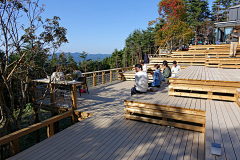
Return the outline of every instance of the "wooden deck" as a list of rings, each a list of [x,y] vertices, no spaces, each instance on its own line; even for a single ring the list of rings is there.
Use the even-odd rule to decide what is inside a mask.
[[[204,112],[206,120],[205,131],[206,129],[205,138],[205,159],[240,159],[240,151],[239,153],[240,145],[240,109],[236,103],[232,102],[219,101],[200,99],[189,98],[177,97],[172,97],[167,95],[168,89],[164,88],[159,92],[151,92],[144,95],[135,95],[130,98],[125,100],[125,104],[130,103],[134,104],[140,107],[150,109],[154,106],[154,108],[163,107],[168,107],[168,111],[173,110],[176,108],[182,109],[182,113],[195,112],[196,114],[200,112]],[[221,144],[222,148],[222,156],[218,157],[211,155],[211,144],[212,142]],[[169,117],[173,119],[175,118]],[[194,117],[197,118],[197,116]]]
[[[107,84],[90,89],[90,94],[82,94],[81,98],[78,94],[78,108],[80,111],[94,114],[94,115],[41,142],[9,159],[91,159],[177,159],[189,158],[196,159],[204,159],[204,135],[203,133],[167,127],[159,125],[134,121],[129,121],[124,118],[124,105],[123,100],[130,97],[130,89],[133,85],[133,82],[126,81],[124,82],[115,82]]]
[[[198,98],[215,99],[221,100],[234,101],[236,102],[238,99],[238,93],[237,89],[240,88],[240,70],[238,69],[227,69],[209,68],[197,66],[191,66],[187,68],[178,73],[175,78],[169,78],[171,85],[168,87],[170,88],[169,95],[178,96],[194,97]]]
[[[212,142],[220,143],[223,147],[222,156],[216,159],[235,159],[240,158],[239,154],[240,126],[240,110],[235,103],[195,99],[189,99],[178,97],[172,97],[167,95],[167,87],[161,88],[159,92],[154,92],[155,96],[148,96],[146,92],[145,98],[151,101],[151,97],[155,97],[158,101],[158,103],[162,103],[163,95],[166,98],[165,103],[170,102],[176,106],[182,106],[206,113],[206,134],[177,128],[173,128],[154,124],[124,119],[125,109],[123,100],[139,100],[139,103],[144,100],[144,95],[141,99],[136,96],[130,97],[130,89],[134,83],[130,81],[114,82],[99,86],[90,89],[90,94],[82,94],[81,98],[78,94],[78,110],[82,112],[94,114],[92,116],[70,127],[18,154],[10,159],[101,159],[177,159],[204,159],[205,155],[207,159],[215,159],[211,154],[209,148]]]

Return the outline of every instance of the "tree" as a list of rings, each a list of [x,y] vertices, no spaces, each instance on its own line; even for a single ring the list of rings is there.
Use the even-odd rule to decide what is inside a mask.
[[[186,12],[186,18],[188,23],[189,23],[191,27],[195,29],[195,45],[197,44],[197,40],[198,32],[200,28],[201,25],[203,25],[204,21],[209,17],[210,13],[209,9],[208,8],[208,1],[206,0],[185,0]]]
[[[193,30],[190,28],[189,24],[184,22],[186,19],[186,9],[184,8],[183,1],[181,0],[174,0],[170,1],[166,0],[161,0],[159,3],[159,11],[160,17],[153,21],[150,21],[149,24],[150,25],[161,22],[165,22],[161,29],[159,29],[156,33],[156,43],[162,47],[166,47],[170,49],[171,52],[172,50],[180,45],[185,44],[191,39],[193,34]]]
[[[235,0],[215,0],[214,2],[213,0],[212,9],[212,19],[215,23],[216,22],[228,21],[228,8],[232,6],[238,5],[239,3],[239,1]]]
[[[72,55],[69,53],[68,56],[67,65],[68,63],[68,70],[73,71],[71,70],[76,70],[77,68],[77,64],[74,60]]]
[[[89,53],[87,53],[84,51],[78,56],[81,58],[83,58],[83,63],[85,64],[85,73],[87,69],[86,68],[87,68],[86,65],[87,67],[86,58]]]
[[[6,118],[0,134],[4,135],[7,127],[10,123],[8,122],[12,121],[18,131],[21,127],[20,123],[27,100],[27,95],[30,85],[30,80],[35,77],[31,77],[31,71],[36,67],[36,57],[43,56],[52,51],[56,51],[63,43],[67,43],[66,34],[67,30],[63,27],[60,27],[59,23],[60,17],[53,17],[53,19],[46,19],[44,22],[41,18],[41,14],[44,10],[44,5],[39,7],[38,1],[34,2],[30,0],[16,0],[12,1],[0,1],[0,26],[1,30],[0,45],[3,49],[4,55],[0,60],[0,69],[1,83],[0,94],[4,92],[7,93],[0,97],[0,106],[3,110]],[[16,116],[14,113],[16,106],[16,102],[18,102],[19,111]],[[19,83],[19,87],[14,88],[12,84],[16,82]],[[28,23],[21,23],[22,19],[28,20]],[[40,35],[35,34],[41,32],[41,27],[43,31]],[[18,97],[14,96],[15,93],[19,93]],[[43,67],[42,71],[44,71]]]

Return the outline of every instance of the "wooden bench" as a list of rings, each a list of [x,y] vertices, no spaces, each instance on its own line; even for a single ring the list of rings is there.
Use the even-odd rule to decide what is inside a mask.
[[[240,58],[207,58],[206,61],[206,67],[222,68],[233,68],[238,69],[240,64]]]
[[[201,132],[205,132],[205,110],[201,108],[201,100],[196,100],[195,105],[190,105],[192,100],[187,98],[176,97],[172,97],[167,94],[168,89],[165,84],[165,87],[161,88],[156,92],[148,92],[145,94],[134,95],[130,98],[123,101],[126,106],[125,111],[126,111],[125,118],[128,119],[138,120],[153,123],[180,128]]]

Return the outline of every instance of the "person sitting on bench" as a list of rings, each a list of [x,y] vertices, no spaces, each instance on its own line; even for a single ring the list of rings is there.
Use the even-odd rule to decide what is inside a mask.
[[[163,61],[163,65],[162,65],[164,70],[163,71],[164,82],[169,83],[169,79],[167,78],[171,77],[171,71],[169,66],[168,65],[167,61]]]
[[[131,91],[131,95],[138,93],[146,93],[148,89],[148,82],[149,78],[147,73],[142,71],[142,65],[140,64],[136,64],[135,67],[136,72],[135,77],[135,83],[134,87],[132,87]]]
[[[155,71],[153,75],[153,82],[151,83],[149,83],[149,87],[160,87],[160,85],[162,85],[163,76],[162,75],[159,69],[160,67],[160,65],[156,64],[154,66]]]
[[[181,67],[178,65],[176,61],[173,61],[173,65],[171,71],[171,72],[176,74],[177,73],[181,71]]]

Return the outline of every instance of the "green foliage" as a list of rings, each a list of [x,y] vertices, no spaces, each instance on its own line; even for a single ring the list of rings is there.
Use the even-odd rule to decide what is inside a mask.
[[[228,8],[232,6],[238,5],[239,3],[239,1],[237,0],[215,0],[214,2],[213,0],[212,9],[212,21],[217,22],[229,21],[228,20]]]

